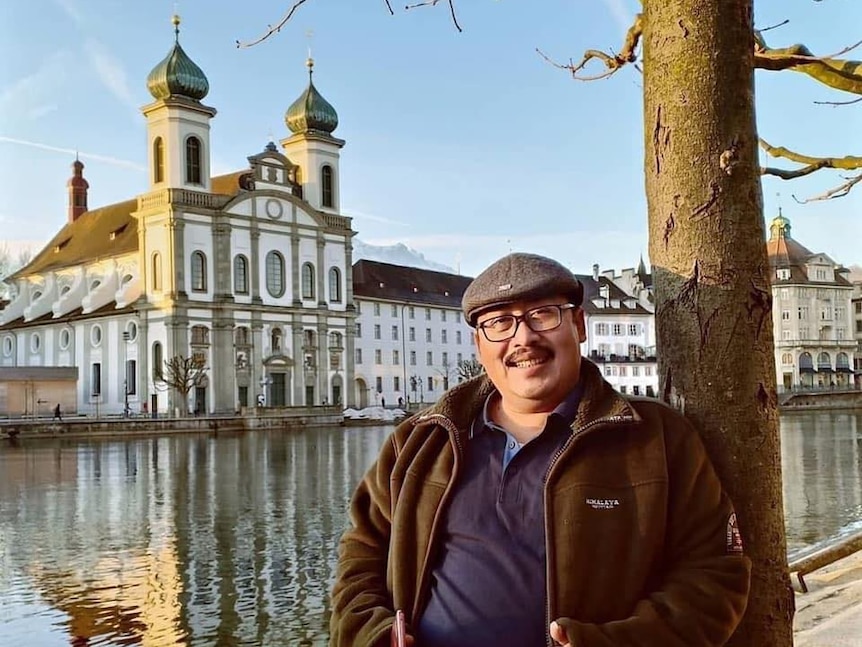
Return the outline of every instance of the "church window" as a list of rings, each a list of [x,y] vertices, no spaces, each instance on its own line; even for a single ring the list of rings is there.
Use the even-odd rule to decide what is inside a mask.
[[[164,144],[161,137],[157,137],[153,143],[153,179],[154,183],[159,183],[164,181]]]
[[[277,298],[283,296],[285,289],[285,268],[284,259],[281,254],[275,251],[270,251],[266,257],[266,281],[267,289],[270,295]]]
[[[304,263],[302,267],[301,277],[302,279],[302,299],[312,299],[315,297],[314,284],[314,266],[310,263]]]
[[[238,294],[248,294],[248,262],[245,256],[241,255],[236,255],[234,261],[234,291]]]
[[[190,184],[202,184],[201,156],[202,152],[201,142],[197,137],[191,136],[186,141],[186,182]]]
[[[154,342],[152,348],[153,368],[152,375],[154,381],[161,380],[163,379],[163,350],[161,342]]]
[[[342,299],[341,296],[341,285],[340,272],[338,268],[334,267],[329,270],[329,294],[331,302],[340,303]]]
[[[191,256],[191,290],[199,292],[205,292],[207,288],[206,279],[206,257],[201,251],[194,251]]]
[[[249,345],[249,328],[241,326],[236,329],[236,338],[235,342],[237,346],[245,346]]]
[[[161,256],[159,252],[155,252],[152,256],[152,289],[155,291],[162,291],[162,279]]]
[[[332,167],[328,165],[324,165],[321,170],[321,203],[322,207],[332,208],[334,206],[333,189],[333,171]]]

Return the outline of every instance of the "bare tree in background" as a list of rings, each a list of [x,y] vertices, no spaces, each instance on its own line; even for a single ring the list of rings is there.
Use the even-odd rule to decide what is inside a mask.
[[[205,386],[208,369],[204,357],[197,355],[186,357],[178,355],[165,360],[161,378],[163,388],[173,389],[179,396],[179,400],[181,404],[181,415],[185,415],[188,411],[188,396],[193,388]]]
[[[484,372],[484,368],[477,359],[469,359],[465,360],[461,360],[457,362],[457,372],[459,380],[467,380],[480,375]]]
[[[829,87],[862,96],[862,64],[838,58],[852,46],[832,56],[817,57],[802,45],[772,49],[753,26],[753,0],[641,0],[642,12],[636,16],[618,53],[587,50],[579,63],[556,64],[580,81],[609,77],[625,67],[642,66],[644,90],[644,159],[650,255],[654,276],[661,392],[665,400],[680,410],[699,427],[714,462],[736,504],[747,551],[755,564],[747,613],[730,645],[753,647],[789,647],[792,643],[793,595],[787,570],[773,348],[770,270],[765,253],[760,173],[790,179],[826,169],[862,170],[862,157],[815,157],[772,146],[758,138],[754,112],[754,69],[798,71]],[[796,169],[759,168],[758,149],[801,166]],[[248,46],[276,34],[307,0],[292,2],[282,20]],[[813,199],[841,197],[862,179],[862,174],[844,179],[843,184]],[[406,8],[443,6],[449,10],[454,25],[460,30],[454,1],[426,0]],[[587,65],[598,63],[603,67],[593,75],[584,71]]]

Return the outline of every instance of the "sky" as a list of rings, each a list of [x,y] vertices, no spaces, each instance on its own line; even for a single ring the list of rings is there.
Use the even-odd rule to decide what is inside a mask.
[[[315,86],[340,114],[336,136],[346,140],[341,159],[341,206],[363,242],[374,245],[402,243],[461,273],[473,276],[508,251],[528,251],[553,256],[577,272],[634,267],[642,255],[649,263],[643,178],[642,77],[633,67],[599,82],[578,82],[537,55],[537,47],[558,61],[578,60],[586,48],[617,50],[639,6],[638,0],[457,0],[459,34],[445,5],[404,11],[404,0],[393,0],[393,17],[382,0],[307,0],[278,34],[254,47],[237,48],[236,41],[251,42],[279,19],[294,0],[147,0],[7,0],[0,32],[0,241],[12,249],[45,244],[67,220],[67,182],[76,153],[84,163],[91,209],[123,200],[146,191],[146,126],[140,108],[151,101],[145,76],[170,51],[173,41],[172,13],[181,15],[180,44],[209,78],[210,92],[203,103],[219,110],[211,125],[212,167],[215,175],[245,168],[248,157],[288,135],[283,113],[308,85],[305,61],[310,46],[315,62]],[[862,154],[862,103],[839,107],[814,103],[854,98],[817,85],[802,74],[757,72],[756,85],[759,134],[770,143],[813,155]],[[803,204],[796,201],[822,193],[843,181],[833,171],[789,183],[767,177],[762,185],[767,220],[781,211],[791,220],[793,237],[814,252],[824,252],[843,265],[862,264],[862,186],[841,200]],[[772,47],[804,42],[817,54],[832,54],[859,40],[862,6],[858,0],[755,0],[757,28],[790,22],[765,34]],[[862,48],[847,56],[862,59]]]

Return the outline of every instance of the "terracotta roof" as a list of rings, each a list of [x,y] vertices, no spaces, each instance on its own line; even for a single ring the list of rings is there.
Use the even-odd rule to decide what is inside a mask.
[[[59,317],[54,318],[52,312],[48,312],[41,316],[25,322],[23,316],[9,322],[0,326],[0,331],[28,328],[46,324],[55,324],[103,317],[107,315],[114,315],[135,312],[135,303],[129,304],[122,308],[116,309],[116,301],[112,301],[99,308],[86,314],[82,314],[82,308],[78,307]]]
[[[102,258],[114,257],[136,251],[138,246],[137,222],[130,214],[138,208],[136,198],[86,212],[73,222],[68,222],[34,258],[31,262],[13,274],[13,278],[76,265]]]
[[[806,266],[810,259],[818,254],[812,252],[795,240],[782,233],[769,239],[766,244],[767,253],[770,267],[773,271],[771,275],[771,283],[775,285],[824,284],[847,286],[852,285],[847,279],[839,273],[838,269],[833,269],[833,277],[828,281],[811,281],[808,276],[808,272]],[[774,271],[777,269],[790,269],[790,278],[779,279]]]
[[[452,274],[367,260],[359,260],[353,266],[353,286],[354,296],[391,301],[399,301],[451,307],[460,309],[462,296],[473,277]]]
[[[109,258],[137,251],[138,247],[137,222],[131,215],[137,208],[137,197],[128,200],[87,211],[73,222],[67,223],[33,259],[29,264],[21,268],[9,278],[15,278],[76,265],[102,258]],[[211,193],[233,196],[241,191],[240,179],[250,172],[249,168],[211,178]]]

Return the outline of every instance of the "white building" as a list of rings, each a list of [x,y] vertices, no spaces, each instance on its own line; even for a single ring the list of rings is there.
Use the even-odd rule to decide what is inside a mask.
[[[613,270],[599,275],[599,265],[593,265],[593,275],[577,275],[584,286],[584,306],[587,334],[586,342],[582,346],[582,354],[598,365],[607,380],[621,393],[650,396],[658,396],[658,378],[655,333],[655,320],[652,310],[647,308],[638,297],[626,292],[613,279]],[[648,276],[643,268],[639,268],[640,279],[629,281],[633,287],[641,286],[641,297],[651,303],[645,295]]]
[[[88,185],[78,160],[68,187],[68,221],[33,261],[9,278],[14,296],[0,313],[0,368],[44,367],[47,378],[55,367],[78,367],[75,407],[80,413],[121,413],[127,404],[131,410],[230,412],[264,398],[267,405],[314,405],[324,401],[352,403],[353,365],[352,229],[350,219],[339,215],[339,152],[345,142],[332,135],[339,119],[311,82],[312,60],[308,59],[309,86],[284,114],[289,136],[248,158],[248,167],[228,175],[210,178],[210,126],[217,110],[202,103],[209,90],[207,77],[179,46],[179,19],[175,19],[177,42],[146,79],[153,101],[141,109],[146,120],[149,182],[135,198],[96,209],[88,209]],[[201,357],[209,368],[206,380],[193,389],[184,403],[162,381],[165,359],[193,356]],[[30,392],[25,402],[43,407],[29,413],[47,413],[55,405]],[[38,390],[39,379],[30,381],[30,391]]]
[[[848,280],[849,270],[838,264],[825,254],[811,252],[791,237],[791,227],[788,219],[780,215],[771,221],[767,249],[772,277],[773,315],[776,372],[779,390],[843,387],[854,385],[854,369],[857,344],[855,337],[855,316],[852,304],[853,286]]]
[[[463,276],[360,259],[353,267],[353,291],[357,313],[354,356],[356,389],[355,398],[360,407],[383,404],[435,402],[445,390],[459,381],[458,363],[476,359],[473,329],[468,326],[461,311],[461,297],[472,278]]]

